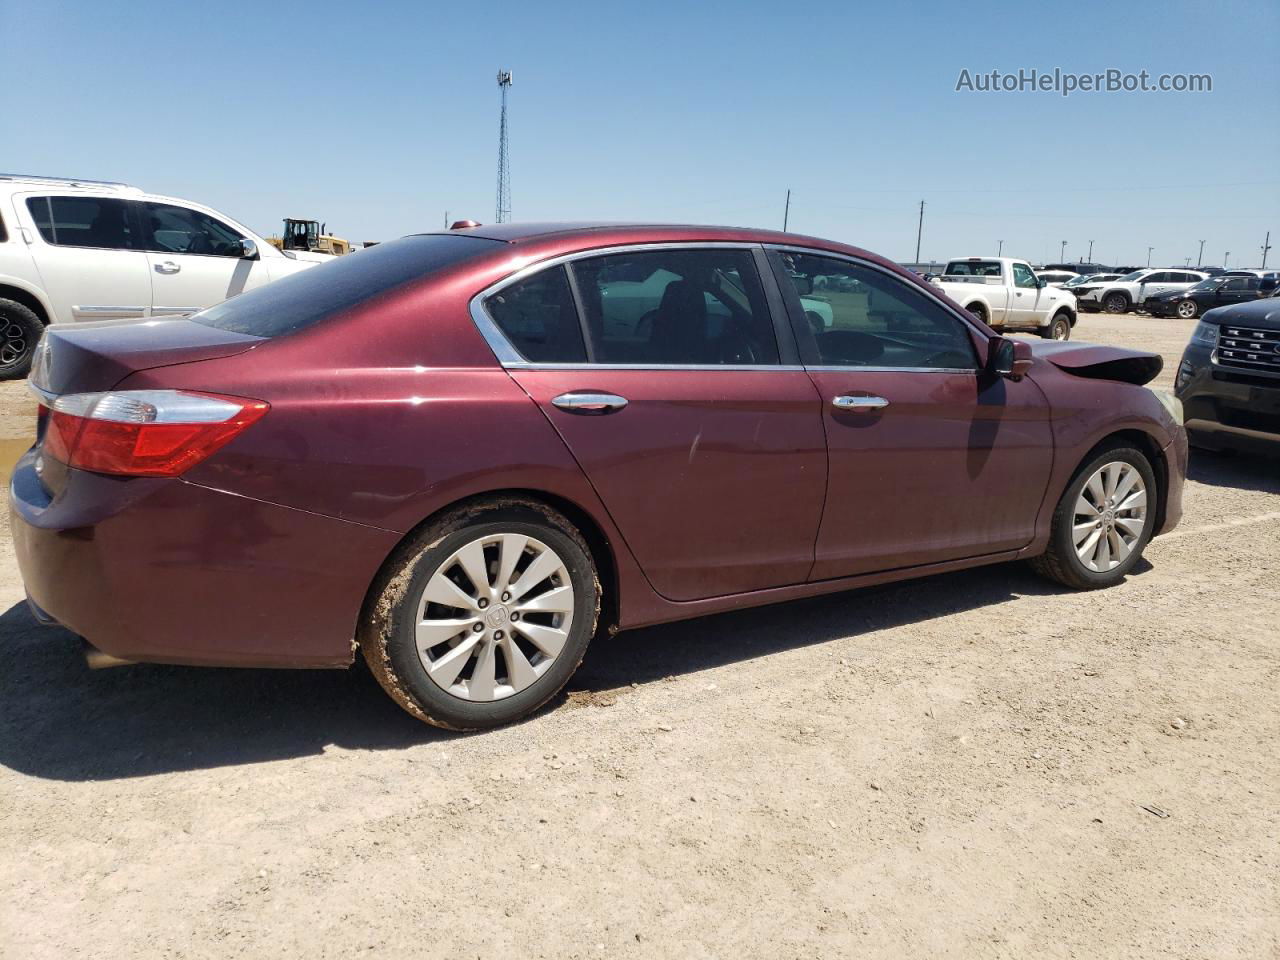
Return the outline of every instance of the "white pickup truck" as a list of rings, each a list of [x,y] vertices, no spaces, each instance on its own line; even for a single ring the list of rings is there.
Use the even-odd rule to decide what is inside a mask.
[[[1033,331],[1048,339],[1067,340],[1076,321],[1076,298],[1071,292],[1052,287],[1039,278],[1027,261],[1000,257],[971,257],[949,260],[943,275],[931,279],[945,294],[995,329],[1003,331]]]

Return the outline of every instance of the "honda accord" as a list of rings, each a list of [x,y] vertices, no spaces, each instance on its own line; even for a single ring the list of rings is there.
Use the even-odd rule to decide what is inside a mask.
[[[52,325],[43,336],[29,384],[40,400],[37,442],[15,467],[10,493],[14,541],[34,616],[84,636],[91,661],[344,668],[361,654],[390,696],[419,719],[460,730],[491,727],[529,715],[558,693],[597,634],[1021,558],[1057,582],[1079,590],[1111,586],[1130,574],[1150,539],[1178,523],[1187,446],[1177,401],[1143,386],[1161,370],[1159,356],[1106,346],[1002,338],[925,281],[860,248],[779,232],[684,226],[470,225],[404,238],[267,285],[189,317]]]

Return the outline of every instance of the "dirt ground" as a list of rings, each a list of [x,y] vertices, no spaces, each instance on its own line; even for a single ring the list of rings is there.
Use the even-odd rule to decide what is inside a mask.
[[[36,626],[27,612],[4,526],[0,587],[0,955],[13,958],[240,957],[1078,957],[1260,958],[1280,956],[1280,461],[1195,454],[1181,528],[1154,543],[1129,581],[1106,593],[1067,593],[1014,564],[635,632],[596,644],[566,695],[529,723],[481,735],[454,735],[424,727],[387,701],[366,672],[276,672],[137,667],[88,673],[72,635]],[[1192,323],[1133,316],[1084,316],[1075,337],[1154,348],[1165,355],[1168,387]],[[7,464],[27,442],[33,411],[18,383],[0,387],[0,448]]]

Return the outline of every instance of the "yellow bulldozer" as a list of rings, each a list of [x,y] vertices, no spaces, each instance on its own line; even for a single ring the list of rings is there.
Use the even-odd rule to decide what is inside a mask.
[[[284,218],[282,236],[270,236],[267,241],[281,250],[302,250],[322,253],[338,256],[350,253],[352,249],[351,243],[345,239],[331,235],[326,232],[327,225],[315,220]]]

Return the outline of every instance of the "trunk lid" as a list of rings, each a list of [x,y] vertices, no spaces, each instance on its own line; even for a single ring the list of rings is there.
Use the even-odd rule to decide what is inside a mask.
[[[145,369],[229,356],[244,352],[265,341],[260,337],[224,330],[179,317],[162,317],[51,325],[47,328],[33,361],[30,383],[41,393],[56,395],[110,390],[131,374]]]

